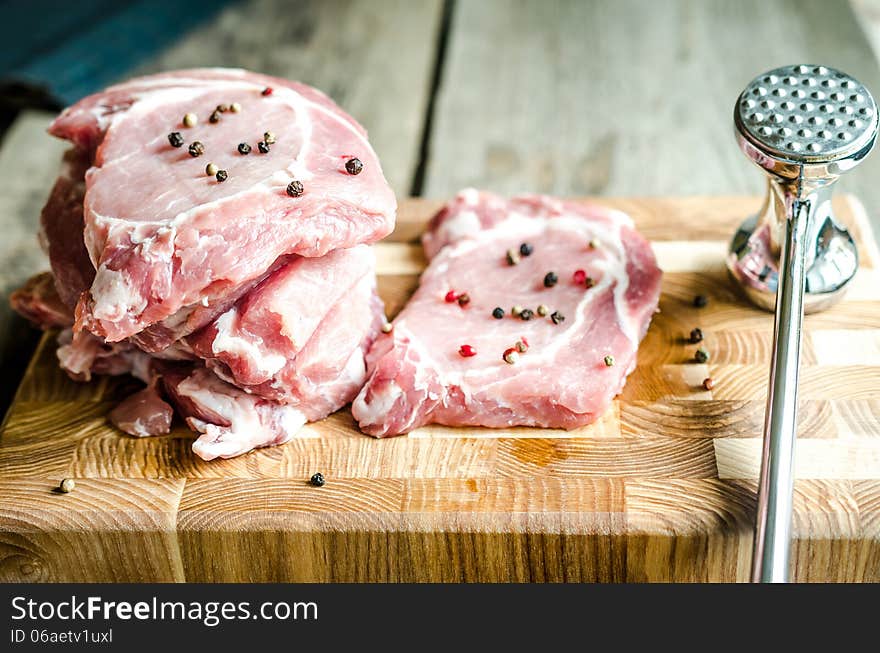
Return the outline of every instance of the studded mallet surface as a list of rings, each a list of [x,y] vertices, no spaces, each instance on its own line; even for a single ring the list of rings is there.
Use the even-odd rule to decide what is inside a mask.
[[[745,88],[736,105],[737,121],[756,144],[778,156],[797,162],[829,161],[847,156],[863,147],[870,141],[877,123],[877,107],[873,98],[861,83],[844,73],[828,67],[803,64],[778,68],[758,76]]]

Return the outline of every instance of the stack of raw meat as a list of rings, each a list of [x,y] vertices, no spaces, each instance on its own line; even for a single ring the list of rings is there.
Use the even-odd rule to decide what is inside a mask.
[[[286,442],[306,422],[321,419],[354,399],[366,379],[365,354],[384,322],[383,307],[376,293],[373,243],[392,231],[397,203],[362,127],[324,95],[305,85],[238,70],[199,69],[135,79],[85,99],[60,114],[49,132],[72,143],[41,217],[41,238],[53,271],[35,278],[13,296],[14,307],[43,326],[61,326],[58,355],[62,367],[74,378],[87,381],[93,373],[134,374],[148,385],[113,411],[111,421],[130,434],[143,436],[169,432],[174,407],[200,435],[193,447],[201,458],[231,457],[258,447]]]

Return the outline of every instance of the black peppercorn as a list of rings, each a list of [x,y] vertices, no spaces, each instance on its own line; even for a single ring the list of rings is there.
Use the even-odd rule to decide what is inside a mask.
[[[529,256],[533,251],[533,246],[527,243],[521,243],[519,250],[522,256]]]
[[[520,314],[520,318],[525,321],[531,320],[534,316],[534,312],[530,309],[524,309]]]
[[[347,161],[345,165],[346,170],[349,174],[354,175],[358,175],[362,171],[363,167],[363,163],[357,158],[352,158]]]
[[[696,308],[701,308],[705,307],[708,303],[708,299],[705,295],[699,294],[694,297],[693,304]]]
[[[564,315],[563,315],[557,311],[554,311],[551,315],[550,317],[553,323],[558,325],[560,323],[564,321],[565,319]]]
[[[299,181],[293,179],[288,185],[286,190],[288,195],[292,197],[298,197],[303,194],[304,190],[303,184]]]
[[[220,121],[221,116],[220,111],[216,110],[211,113],[211,114],[209,118],[209,122],[215,124]]]
[[[269,145],[264,141],[259,141],[257,144],[259,151],[264,154],[269,153],[270,149]]]
[[[694,344],[701,342],[703,339],[703,334],[700,328],[693,328],[690,333],[689,341]]]
[[[221,182],[221,183],[227,180],[228,176],[227,170],[219,169],[215,175],[217,182]]]
[[[492,313],[492,316],[496,319],[503,319],[503,318],[505,314],[504,310],[500,307],[495,307]]]
[[[705,348],[701,347],[701,348],[697,349],[695,355],[695,360],[699,363],[704,363],[708,362],[709,358],[710,358],[709,353]]]
[[[239,154],[246,155],[250,153],[252,148],[248,143],[242,142],[237,147]]]
[[[176,148],[180,147],[184,144],[184,140],[180,132],[174,132],[168,133],[168,140],[171,145]]]
[[[551,271],[546,274],[543,281],[544,286],[549,288],[554,286],[558,283],[558,278],[556,274]]]
[[[199,141],[195,141],[189,146],[188,151],[191,157],[196,157],[201,156],[205,150],[204,145]]]
[[[325,479],[322,473],[318,472],[313,475],[310,479],[310,484],[316,487],[321,487],[325,485]]]

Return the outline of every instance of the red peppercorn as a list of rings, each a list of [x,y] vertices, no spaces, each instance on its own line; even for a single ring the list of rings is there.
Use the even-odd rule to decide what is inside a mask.
[[[470,357],[475,356],[477,352],[471,345],[466,344],[461,346],[459,350],[459,354],[463,357]]]
[[[586,273],[583,269],[579,269],[574,272],[573,279],[574,283],[580,285],[585,283],[586,279]]]
[[[272,87],[266,87],[262,90],[261,94],[264,96],[268,96],[272,94],[274,90]]]
[[[445,301],[448,303],[453,303],[457,301],[458,297],[458,296],[454,290],[449,290],[445,296]]]

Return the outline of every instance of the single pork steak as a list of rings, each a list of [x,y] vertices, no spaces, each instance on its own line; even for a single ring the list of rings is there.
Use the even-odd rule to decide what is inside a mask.
[[[394,321],[392,333],[380,336],[368,355],[369,379],[351,409],[363,432],[379,437],[401,434],[427,423],[496,427],[527,426],[574,428],[596,421],[622,389],[627,375],[635,368],[637,348],[658,305],[661,274],[649,245],[625,214],[594,205],[562,201],[544,196],[528,196],[509,200],[472,190],[462,192],[433,219],[422,241],[430,262],[413,297]]]
[[[86,329],[110,342],[122,340],[173,316],[188,320],[193,306],[213,306],[264,275],[281,256],[295,254],[317,258],[332,250],[377,241],[392,231],[397,203],[362,127],[324,95],[306,85],[238,70],[200,69],[173,72],[135,79],[86,98],[63,112],[51,125],[49,133],[71,141],[90,158],[83,203],[84,244],[96,273],[87,292],[78,297],[76,329]],[[161,349],[181,333],[174,333],[148,348]]]

